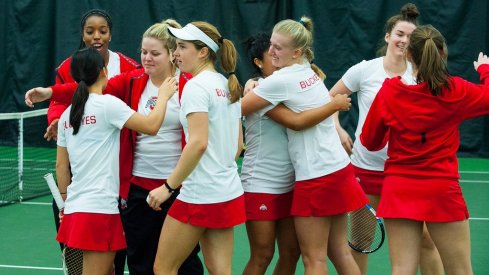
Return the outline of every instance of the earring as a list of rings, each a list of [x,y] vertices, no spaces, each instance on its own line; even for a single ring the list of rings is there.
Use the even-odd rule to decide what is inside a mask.
[[[261,70],[262,66],[262,65],[258,65],[258,66]]]

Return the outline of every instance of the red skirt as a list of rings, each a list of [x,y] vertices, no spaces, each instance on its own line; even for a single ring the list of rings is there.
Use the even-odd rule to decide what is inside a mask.
[[[384,172],[380,171],[368,170],[353,166],[357,180],[363,189],[366,194],[373,195],[381,195],[382,188],[384,177]]]
[[[312,216],[317,217],[332,216],[346,213],[361,208],[369,201],[355,177],[353,168],[350,164],[344,168],[331,174],[317,178],[296,182],[294,188],[293,200],[291,214],[294,216],[303,216],[307,217]]]
[[[207,204],[195,204],[183,202],[177,198],[169,209],[168,215],[183,223],[189,224],[193,226],[208,228],[228,228],[245,222],[246,218],[244,196],[242,195],[234,199],[226,202]]]
[[[383,186],[382,195],[379,204],[377,213],[379,217],[388,218],[398,218],[430,222],[452,222],[465,220],[469,218],[468,210],[459,184],[457,180],[435,178],[425,179],[412,177],[400,176],[386,175]]]
[[[65,214],[64,216],[58,232],[57,239],[59,242],[64,244],[68,247],[84,250],[98,251],[102,252],[122,250],[126,248],[126,242],[124,236],[121,219],[119,214],[80,213]]]
[[[292,216],[290,215],[293,195],[293,191],[283,194],[277,194],[257,193],[245,192],[245,200],[246,214],[247,220],[253,220],[274,221],[286,218]]]

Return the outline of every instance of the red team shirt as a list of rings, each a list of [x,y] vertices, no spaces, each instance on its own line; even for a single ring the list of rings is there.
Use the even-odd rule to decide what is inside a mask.
[[[386,218],[400,218],[431,222],[448,222],[464,220],[469,216],[459,183],[458,163],[456,153],[460,145],[458,127],[465,120],[484,115],[489,113],[489,86],[473,84],[459,77],[450,77],[450,89],[443,88],[440,96],[433,96],[425,83],[414,85],[406,85],[398,77],[385,80],[370,109],[360,136],[362,144],[371,151],[380,150],[389,142],[382,194],[378,209],[378,216]],[[481,65],[478,70],[484,83],[488,85],[489,65]]]

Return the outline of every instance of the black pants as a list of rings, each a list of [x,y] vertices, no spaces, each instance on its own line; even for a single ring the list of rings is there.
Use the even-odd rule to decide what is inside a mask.
[[[115,271],[115,275],[123,275],[124,273],[125,265],[126,253],[126,249],[117,251],[114,261]],[[54,217],[55,224],[56,228],[56,232],[58,232],[60,226],[59,215],[59,211],[55,202],[53,198],[53,200],[52,205]],[[61,243],[60,246],[61,250],[63,250],[63,246]]]
[[[170,207],[179,193],[176,192],[165,202],[161,205],[162,211],[155,211],[149,207],[146,201],[149,191],[135,185],[131,184],[126,208],[120,211],[123,223],[127,245],[127,259],[130,274],[141,275],[153,275],[153,267],[157,251],[159,239],[164,220]],[[180,267],[178,275],[200,275],[204,274],[202,262],[198,256],[200,249],[198,244],[189,256]]]

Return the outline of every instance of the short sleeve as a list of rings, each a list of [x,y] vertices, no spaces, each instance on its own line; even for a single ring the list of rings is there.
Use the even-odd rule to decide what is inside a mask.
[[[352,92],[356,92],[360,90],[361,81],[363,77],[363,73],[367,64],[367,61],[363,60],[363,61],[353,66],[349,69],[347,71],[343,76],[341,79],[347,88]]]
[[[185,86],[182,94],[181,103],[181,111],[185,118],[188,114],[198,112],[203,112],[208,113],[210,105],[210,94],[202,87],[193,81],[189,81]]]
[[[275,106],[284,101],[288,99],[287,97],[288,95],[286,86],[281,79],[279,75],[274,74],[259,82],[258,86],[253,89],[254,93],[260,97],[266,100]]]
[[[118,129],[122,129],[124,125],[127,121],[135,112],[121,100],[111,95],[103,95],[106,97],[105,112],[105,116],[108,123],[118,128]]]

